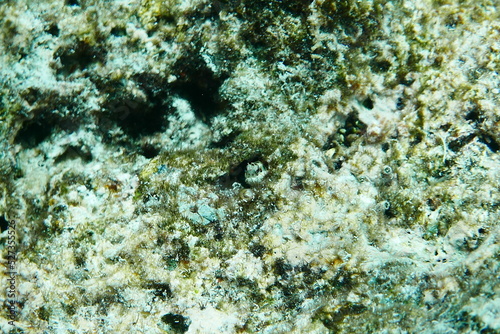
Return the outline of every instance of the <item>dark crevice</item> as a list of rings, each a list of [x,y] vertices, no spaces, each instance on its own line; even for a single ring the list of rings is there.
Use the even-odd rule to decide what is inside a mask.
[[[72,146],[67,147],[63,154],[62,154],[56,158],[54,162],[57,164],[58,163],[63,162],[69,160],[80,159],[84,162],[90,162],[92,159],[92,155],[90,151],[87,147],[82,147],[76,146],[70,145]]]
[[[267,251],[266,247],[261,244],[254,244],[250,246],[250,251],[255,257],[262,258]]]
[[[70,6],[80,6],[80,4],[79,0],[65,0],[65,5]]]
[[[58,49],[55,54],[55,58],[59,59],[62,66],[55,71],[58,76],[68,76],[79,70],[79,71],[83,71],[93,64],[104,61],[106,53],[102,48],[90,46],[91,45],[81,41],[75,45]]]
[[[474,123],[480,124],[480,123],[484,122],[484,117],[481,112],[478,108],[473,108],[472,110],[468,111],[466,115],[465,114],[465,119]]]
[[[148,290],[152,290],[153,295],[161,300],[165,301],[166,300],[173,297],[173,294],[171,290],[170,284],[166,283],[158,282],[149,282],[145,284],[144,288]]]
[[[146,144],[141,147],[141,149],[140,154],[144,156],[145,158],[150,159],[154,158],[155,157],[160,153],[160,149],[150,144]]]
[[[117,122],[118,126],[124,130],[129,135],[133,138],[136,138],[156,133],[165,129],[166,122],[165,115],[168,108],[160,101],[151,101],[150,105],[142,102],[132,102],[129,106],[128,112],[118,114]]]
[[[411,77],[408,73],[404,72],[405,73],[398,73],[399,83],[405,86],[411,86],[415,81],[415,79]]]
[[[461,136],[453,140],[448,144],[448,148],[453,152],[457,152],[463,147],[469,143],[476,137],[476,133],[472,133],[470,134]]]
[[[485,144],[492,152],[497,153],[500,148],[500,144],[496,141],[494,137],[486,133],[483,133],[478,136],[479,141]]]
[[[421,132],[413,131],[413,133],[410,133],[411,137],[410,144],[413,146],[418,144],[421,143],[424,137],[424,136]]]
[[[58,24],[51,24],[47,30],[45,31],[48,33],[56,37],[59,36],[60,31],[57,25]]]
[[[121,128],[132,139],[138,139],[146,136],[150,136],[165,130],[168,124],[167,117],[173,110],[170,101],[170,96],[168,92],[166,83],[156,75],[142,73],[133,78],[136,83],[141,89],[146,97],[143,100],[129,94],[124,86],[118,83],[109,85],[105,88],[105,82],[98,82],[99,86],[103,86],[107,91],[108,100],[104,103],[103,107],[107,111],[105,115],[100,115],[100,121],[101,129],[106,136],[110,129],[115,125]],[[150,155],[155,153],[145,146],[141,154]]]
[[[33,105],[38,102],[43,98],[43,94],[38,87],[29,87],[21,92],[21,96],[29,105]]]
[[[334,170],[340,170],[342,168],[343,164],[343,160],[339,160],[341,159],[337,160],[333,162],[333,166]]]
[[[343,145],[349,148],[355,140],[356,141],[361,135],[365,133],[367,127],[364,123],[360,121],[356,113],[353,112],[348,115],[343,127],[339,129],[336,133],[332,134],[328,137],[326,142],[323,146],[322,149],[326,151],[332,148],[338,147],[339,145]],[[365,107],[373,107],[373,103],[370,98],[369,101],[362,103],[368,105]]]
[[[123,27],[113,27],[111,30],[111,34],[116,37],[121,37],[126,35],[126,29]]]
[[[167,313],[169,314],[166,314],[161,317],[161,321],[170,327],[169,329],[174,333],[184,333],[188,330],[190,325],[190,319],[181,315],[177,314]]]
[[[396,105],[396,109],[398,110],[402,110],[405,106],[406,104],[404,100],[402,99],[404,98],[399,97],[397,100]]]
[[[245,188],[250,188],[250,185],[246,182],[245,178],[245,174],[248,164],[259,161],[263,162],[264,165],[267,166],[267,162],[263,161],[259,155],[252,158],[245,160],[234,166],[230,168],[230,171],[218,178],[218,183],[222,188],[227,189],[232,187],[233,183],[237,182],[241,184]]]
[[[374,103],[372,99],[368,97],[368,98],[365,99],[362,104],[363,106],[364,107],[371,110],[372,109],[374,108]]]
[[[324,312],[320,318],[323,324],[327,329],[331,330],[336,333],[336,332],[340,332],[340,326],[344,320],[347,316],[351,316],[359,315],[368,310],[368,308],[361,304],[355,304],[348,302],[346,304],[339,307],[333,312]]]
[[[285,261],[284,259],[279,259],[277,260],[276,260],[273,266],[273,270],[274,274],[281,277],[281,279],[286,279],[290,278],[293,273],[292,270],[293,270],[293,266]]]
[[[373,61],[371,64],[372,69],[376,72],[381,73],[383,73],[388,72],[391,67],[391,63],[388,61],[384,60],[382,61]]]
[[[454,151],[455,147],[460,148],[469,142],[477,136],[478,141],[486,145],[491,151],[495,153],[500,150],[500,143],[496,140],[494,136],[489,133],[487,129],[484,129],[484,125],[485,117],[481,109],[475,106],[465,113],[464,119],[472,123],[471,125],[475,126],[479,130],[475,133],[460,137],[449,144],[449,148]]]
[[[390,207],[384,210],[384,214],[387,218],[391,219],[396,217],[397,216],[397,212],[396,212],[389,206]]]
[[[25,148],[34,148],[47,139],[57,130],[75,131],[77,127],[77,123],[69,118],[68,119],[64,119],[60,116],[54,113],[46,113],[43,111],[34,111],[36,116],[31,120],[24,121],[23,125],[16,135],[14,142],[20,144]]]
[[[195,115],[205,123],[209,123],[211,118],[219,113],[225,108],[226,104],[221,98],[219,91],[220,88],[228,76],[224,75],[218,76],[209,68],[200,56],[196,55],[191,55],[180,59],[176,64],[174,70],[177,74],[178,80],[171,85],[172,92],[177,95],[187,100],[192,108]]]

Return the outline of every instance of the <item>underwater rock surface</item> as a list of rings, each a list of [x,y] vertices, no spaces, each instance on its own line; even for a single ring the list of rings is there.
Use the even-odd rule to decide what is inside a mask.
[[[5,306],[0,316],[0,328],[10,333],[493,333],[500,331],[500,77],[500,24],[497,0],[396,0],[392,1],[318,0],[204,0],[36,1],[0,1],[0,202],[1,248],[5,264],[9,256],[7,222],[16,221],[16,305],[14,326]],[[7,277],[4,273],[1,298],[8,305]]]

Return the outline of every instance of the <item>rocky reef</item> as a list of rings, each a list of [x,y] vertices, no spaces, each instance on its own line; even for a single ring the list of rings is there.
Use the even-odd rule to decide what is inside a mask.
[[[51,0],[0,1],[0,248],[5,259],[9,257],[7,222],[16,221],[16,297],[15,322],[10,321],[5,306],[0,314],[0,327],[6,333],[494,333],[500,331],[500,26],[498,1],[488,0],[265,0]],[[0,297],[5,305],[8,299],[4,273]]]

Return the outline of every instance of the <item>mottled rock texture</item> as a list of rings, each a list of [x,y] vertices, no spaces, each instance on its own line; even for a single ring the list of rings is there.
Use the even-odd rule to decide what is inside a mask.
[[[25,333],[493,333],[500,331],[500,130],[500,40],[499,1],[480,0],[396,0],[392,1],[318,0],[197,0],[35,1],[0,1],[0,216],[17,222],[19,310],[15,328],[10,325],[3,309],[0,324],[4,332]],[[5,259],[6,232],[0,241]]]

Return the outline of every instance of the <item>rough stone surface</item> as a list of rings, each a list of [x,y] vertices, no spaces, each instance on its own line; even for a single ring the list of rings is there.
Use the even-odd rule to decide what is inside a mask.
[[[0,328],[11,333],[494,333],[500,331],[500,131],[500,24],[497,0],[396,0],[392,1],[320,0],[197,0],[35,1],[0,1],[0,213],[5,221],[17,221],[17,285],[19,302],[15,327],[10,325],[4,308],[0,317]],[[7,232],[3,232],[0,241],[5,260]]]

